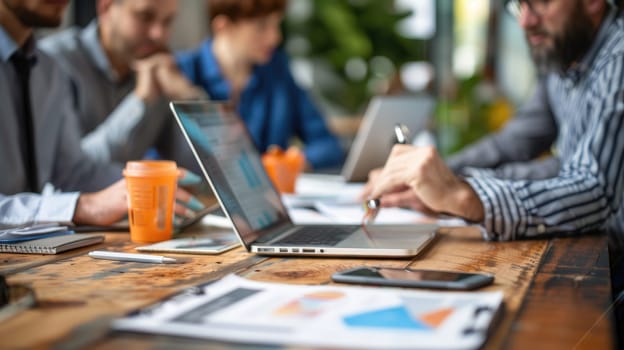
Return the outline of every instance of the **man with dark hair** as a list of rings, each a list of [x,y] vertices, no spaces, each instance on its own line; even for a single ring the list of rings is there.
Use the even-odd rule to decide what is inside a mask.
[[[295,82],[290,72],[287,57],[278,47],[282,38],[280,27],[286,4],[286,0],[207,0],[210,22],[213,36],[194,51],[182,53],[178,56],[178,62],[182,71],[195,85],[202,86],[212,99],[233,101],[245,123],[258,149],[264,153],[272,144],[287,148],[293,137],[298,137],[305,146],[304,152],[308,168],[318,169],[339,166],[343,159],[343,152],[337,138],[330,132],[318,110],[307,95]]]
[[[624,189],[624,85],[624,19],[621,11],[605,0],[559,0],[541,1],[517,0],[508,2],[509,6],[518,17],[537,65],[544,74],[532,100],[532,112],[537,120],[552,120],[545,130],[537,130],[537,134],[519,133],[516,138],[508,139],[504,146],[513,150],[515,145],[523,146],[546,134],[555,139],[560,165],[557,172],[543,179],[521,179],[511,180],[498,177],[489,170],[470,169],[463,178],[453,174],[434,149],[397,145],[381,173],[369,182],[366,196],[381,197],[381,206],[409,206],[419,209],[453,214],[482,224],[485,239],[508,240],[549,234],[590,232],[611,227],[624,227],[624,210],[621,205]],[[500,139],[493,138],[489,145],[493,147],[501,147]]]
[[[122,218],[127,212],[126,189],[119,168],[96,164],[81,152],[76,123],[77,119],[72,110],[70,94],[62,73],[52,59],[37,49],[33,35],[33,27],[59,26],[67,1],[23,0],[1,0],[0,5],[0,104],[2,108],[0,115],[0,169],[3,175],[0,185],[0,225],[15,225],[33,222],[47,221],[102,225],[109,224]],[[81,193],[77,191],[100,191],[92,193]],[[54,186],[59,190],[72,192],[56,192]]]
[[[558,135],[558,127],[548,102],[542,100],[548,96],[545,91],[538,91],[518,112],[514,118],[499,132],[483,139],[449,158],[446,163],[457,173],[470,174],[470,168],[492,168],[491,172],[498,177],[509,179],[542,179],[556,176],[559,170],[559,159],[556,155],[552,157],[535,159],[536,157],[549,152]],[[552,45],[547,47],[530,46],[533,59],[541,75],[546,75],[550,72],[563,72],[581,53],[586,52],[593,43],[595,32],[587,29],[593,27],[589,18],[579,13],[579,4],[574,4],[573,11],[574,25],[570,26],[564,31],[552,37]],[[518,13],[522,2],[506,1],[507,7],[511,12]],[[536,89],[543,89],[544,85],[541,81]],[[542,6],[535,3],[536,7]]]

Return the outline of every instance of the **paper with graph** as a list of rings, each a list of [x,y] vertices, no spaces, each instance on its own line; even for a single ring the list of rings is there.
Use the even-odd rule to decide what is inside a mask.
[[[502,305],[503,296],[501,292],[431,292],[392,288],[325,286],[306,286],[255,282],[232,275],[210,285],[196,287],[128,317],[114,322],[114,329],[186,336],[236,342],[342,348],[375,349],[471,349],[480,347],[486,339],[487,332],[497,311]]]

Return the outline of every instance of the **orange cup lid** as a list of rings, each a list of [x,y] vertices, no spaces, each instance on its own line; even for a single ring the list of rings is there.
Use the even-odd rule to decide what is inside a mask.
[[[143,160],[139,161],[130,161],[126,163],[126,167],[123,171],[123,176],[178,176],[179,172],[175,161],[155,160]]]

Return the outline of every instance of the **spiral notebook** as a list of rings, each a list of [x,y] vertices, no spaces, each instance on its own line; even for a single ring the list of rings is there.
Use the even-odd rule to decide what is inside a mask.
[[[64,235],[26,241],[21,242],[0,244],[0,252],[9,253],[40,254],[57,254],[69,250],[85,246],[96,244],[104,241],[104,236],[100,235],[86,235],[71,234],[67,235]]]

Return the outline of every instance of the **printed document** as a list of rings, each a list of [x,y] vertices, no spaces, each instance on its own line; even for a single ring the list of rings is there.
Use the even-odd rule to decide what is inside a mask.
[[[476,349],[482,345],[498,311],[502,306],[503,292],[440,292],[418,291],[395,288],[363,287],[348,287],[336,285],[308,286],[258,282],[248,280],[232,274],[214,283],[196,287],[114,322],[114,329],[258,344],[276,344],[319,347],[361,349]]]

